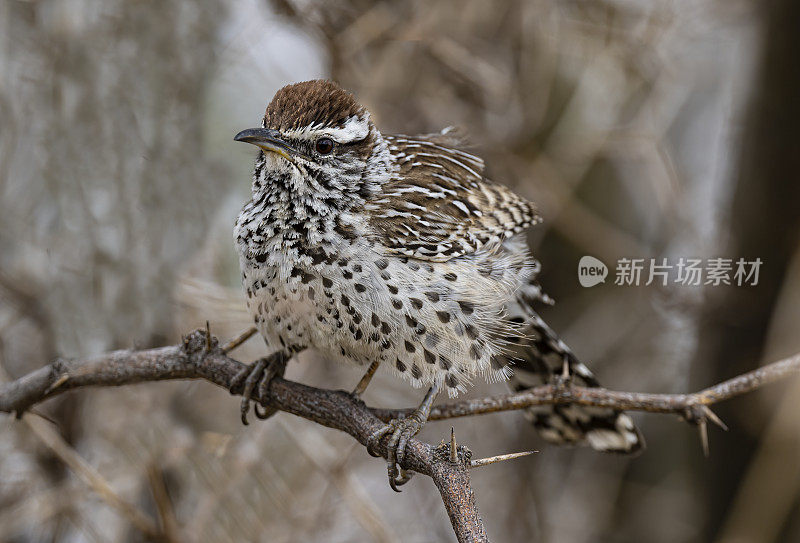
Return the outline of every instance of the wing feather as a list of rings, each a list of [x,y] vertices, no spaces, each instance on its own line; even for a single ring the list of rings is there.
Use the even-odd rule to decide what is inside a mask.
[[[396,173],[366,205],[372,236],[391,251],[422,260],[443,261],[472,253],[489,244],[496,245],[540,220],[534,205],[505,187],[484,178],[484,164],[481,158],[451,146],[454,139],[437,135],[424,136],[384,136],[398,168]]]

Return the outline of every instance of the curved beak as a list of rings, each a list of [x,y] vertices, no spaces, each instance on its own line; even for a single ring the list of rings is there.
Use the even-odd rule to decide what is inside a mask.
[[[239,132],[234,138],[234,140],[252,144],[257,146],[266,151],[276,153],[294,163],[294,156],[306,157],[305,155],[292,147],[282,139],[280,133],[276,130],[261,128],[251,128]]]

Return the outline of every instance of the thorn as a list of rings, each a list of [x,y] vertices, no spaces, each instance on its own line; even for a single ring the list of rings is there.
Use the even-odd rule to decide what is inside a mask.
[[[700,436],[701,444],[703,451],[705,457],[708,458],[710,454],[708,438],[707,427],[707,422],[705,419],[701,419],[698,423],[698,429]]]
[[[45,390],[44,395],[48,395],[56,389],[63,385],[63,384],[69,380],[69,374],[63,374],[53,383]]]
[[[472,468],[480,467],[491,464],[523,457],[535,453],[539,452],[535,450],[533,451],[529,451],[500,455],[471,461],[469,467]]]
[[[228,353],[240,346],[254,335],[257,331],[256,327],[251,327],[238,335],[225,344],[222,348],[223,353]]]
[[[206,337],[205,350],[206,352],[210,352],[211,348],[211,337],[209,321],[207,319],[206,324]]]
[[[703,406],[702,410],[706,418],[721,428],[725,431],[728,431],[728,426],[707,406]]]
[[[458,461],[456,440],[454,431],[454,427],[451,427],[450,451],[450,462],[455,463]]]

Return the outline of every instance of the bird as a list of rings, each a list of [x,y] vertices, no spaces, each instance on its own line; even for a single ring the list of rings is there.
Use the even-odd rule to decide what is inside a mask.
[[[395,491],[411,477],[400,467],[408,440],[421,430],[440,391],[454,397],[468,389],[478,376],[490,382],[505,381],[516,392],[542,384],[569,382],[588,387],[600,386],[594,376],[538,314],[535,307],[553,303],[536,280],[542,265],[530,253],[524,232],[541,221],[534,204],[484,176],[484,161],[467,150],[457,129],[415,136],[383,134],[355,96],[330,80],[311,80],[283,86],[268,104],[260,127],[241,131],[233,139],[258,147],[250,196],[236,220],[234,233],[248,309],[272,356],[239,377],[248,379],[241,410],[245,425],[253,386],[266,387],[275,375],[282,376],[289,358],[309,347],[329,359],[367,369],[352,394],[360,396],[379,367],[427,392],[419,406],[407,418],[392,420],[369,438],[368,452],[376,456],[377,443],[386,438],[388,481]],[[532,406],[525,413],[544,440],[563,445],[587,445],[599,451],[633,453],[643,449],[644,439],[628,415],[613,409],[571,405]],[[273,413],[256,408],[261,419]]]

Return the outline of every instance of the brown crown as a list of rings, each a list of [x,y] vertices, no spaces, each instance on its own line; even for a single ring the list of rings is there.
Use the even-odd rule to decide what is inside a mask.
[[[363,113],[366,109],[358,103],[352,94],[346,91],[333,82],[326,80],[312,80],[285,86],[278,91],[266,109],[264,120],[265,127],[281,131],[300,128],[311,125],[318,125],[328,127],[342,127],[349,117]]]

